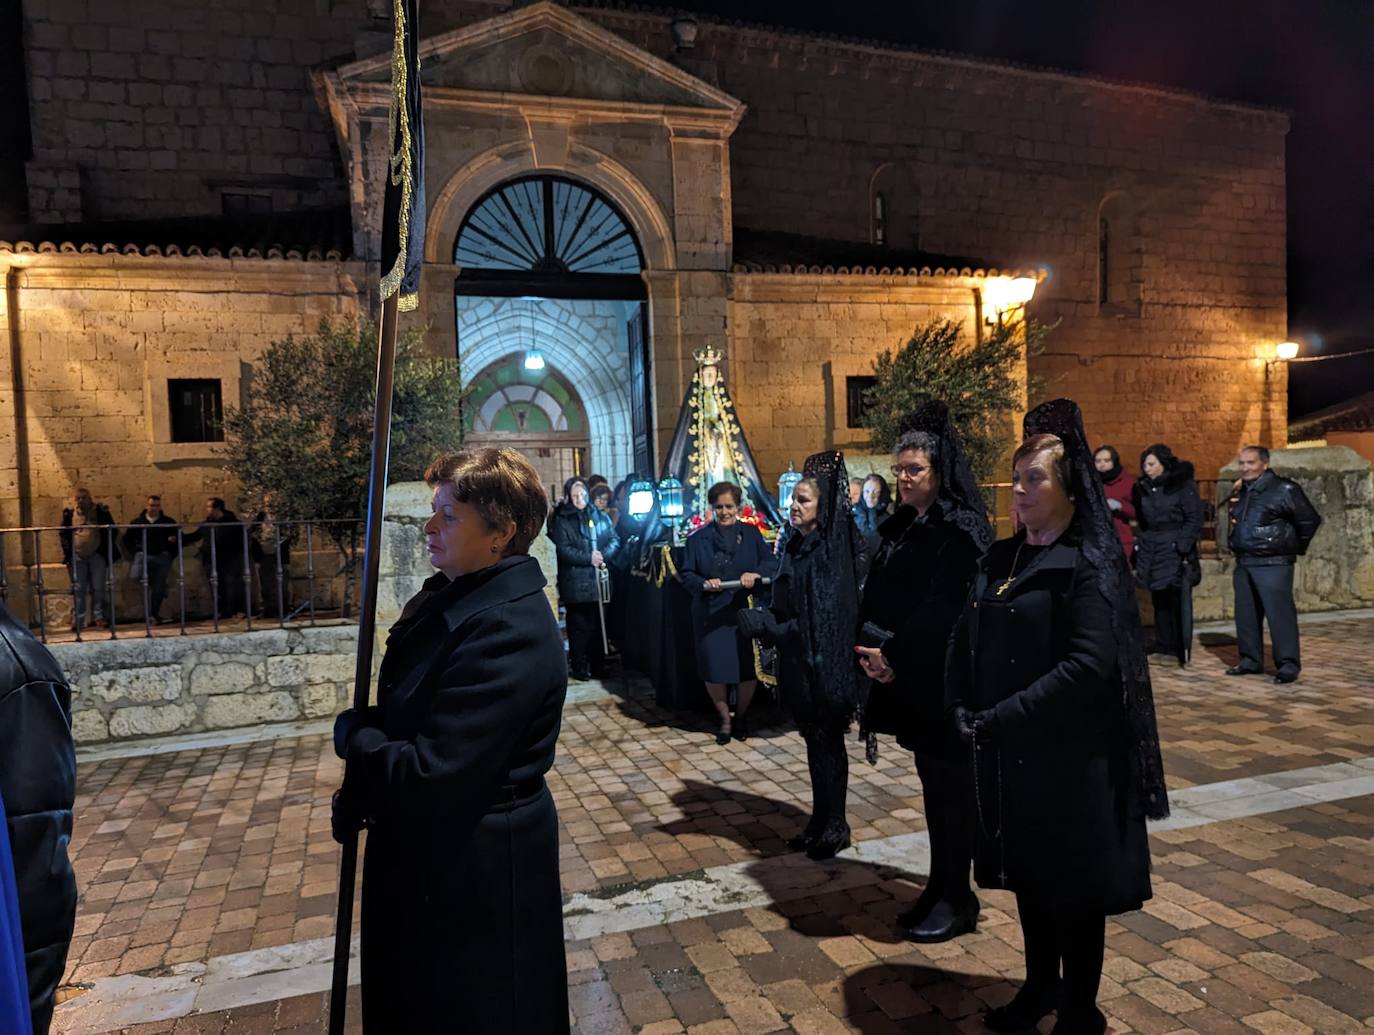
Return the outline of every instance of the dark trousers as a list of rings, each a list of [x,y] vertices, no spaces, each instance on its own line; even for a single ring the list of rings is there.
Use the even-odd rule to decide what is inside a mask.
[[[569,648],[569,667],[572,672],[599,675],[604,671],[605,660],[597,604],[593,603],[565,603],[566,623]]]
[[[1036,900],[1033,896],[1018,893],[1016,897],[1022,930],[1026,964],[1026,987],[1038,991],[1052,988],[1062,969],[1062,989],[1058,1000],[1059,1018],[1080,1019],[1093,1015],[1103,967],[1105,943],[1105,914],[1090,912],[1067,912]]]
[[[1254,566],[1236,565],[1233,576],[1235,599],[1235,620],[1241,667],[1263,670],[1263,639],[1262,624],[1267,618],[1271,640],[1273,659],[1278,669],[1295,672],[1301,669],[1297,616],[1293,593],[1294,566],[1290,564]]]
[[[172,560],[171,555],[161,554],[147,554],[144,561],[148,585],[148,615],[153,619],[157,619],[166,594],[167,586]]]
[[[1179,595],[1183,590],[1176,588],[1150,591],[1154,615],[1154,633],[1156,646],[1159,650],[1177,654],[1180,648],[1181,634],[1180,622],[1181,612]]]
[[[925,895],[933,896],[931,902],[943,900],[961,908],[973,898],[970,877],[974,833],[971,786],[971,768],[963,758],[953,759],[917,752],[915,760],[922,787],[931,856],[931,867]]]
[[[257,563],[260,590],[262,595],[262,609],[264,614],[277,618],[280,613],[289,612],[292,605],[290,594],[290,583],[289,572],[283,567],[279,577],[277,561],[273,558],[264,558]]]
[[[218,617],[224,618],[245,612],[244,567],[240,566],[222,567],[217,573],[217,586],[212,586],[212,591],[216,596]]]
[[[811,781],[813,808],[811,820],[807,823],[807,832],[815,836],[848,829],[846,813],[848,758],[842,729],[820,728],[803,732]]]

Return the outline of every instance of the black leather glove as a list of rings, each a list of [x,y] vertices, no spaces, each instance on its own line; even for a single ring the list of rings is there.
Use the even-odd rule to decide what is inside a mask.
[[[381,720],[380,708],[376,706],[369,706],[360,710],[351,708],[345,710],[336,717],[333,734],[334,749],[337,757],[344,760],[347,756],[349,742],[361,728],[380,726]]]
[[[994,708],[976,712],[971,719],[975,732],[976,740],[981,743],[992,743],[1000,739],[1001,727],[1000,720]]]
[[[952,716],[956,732],[962,741],[967,744],[973,744],[976,733],[976,726],[974,722],[975,713],[970,709],[960,704],[953,709]]]
[[[365,818],[351,796],[341,789],[333,793],[331,805],[331,833],[334,840],[341,845],[348,843],[350,838],[354,838],[365,825]]]

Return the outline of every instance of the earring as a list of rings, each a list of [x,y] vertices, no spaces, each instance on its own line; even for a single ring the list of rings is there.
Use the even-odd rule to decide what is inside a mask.
[[[491,549],[492,552],[495,553],[499,552],[499,546],[496,544],[492,544]]]

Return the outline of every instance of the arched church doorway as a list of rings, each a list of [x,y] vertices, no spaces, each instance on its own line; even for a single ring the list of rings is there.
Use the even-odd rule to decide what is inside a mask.
[[[571,475],[586,475],[590,444],[588,420],[582,402],[566,377],[546,362],[531,364],[528,353],[515,353],[492,363],[470,380],[464,402],[464,439],[471,446],[513,447],[526,455],[539,473],[542,483],[554,489]]]
[[[477,397],[485,378],[501,371],[519,389],[539,387],[530,378],[551,371],[539,384],[560,385],[577,404],[586,428],[580,445],[558,444],[570,432],[546,429],[518,444],[553,486],[574,474],[602,473],[614,483],[634,471],[653,472],[649,347],[642,250],[628,221],[609,199],[588,185],[561,175],[533,174],[504,182],[480,197],[462,221],[453,252],[460,271],[454,283],[458,352],[465,383],[474,390],[465,403],[465,422],[470,416],[473,436],[514,434],[510,427],[479,431],[479,406],[509,406],[501,420],[509,424],[518,413],[543,426],[530,400],[511,399],[498,405],[493,394]]]

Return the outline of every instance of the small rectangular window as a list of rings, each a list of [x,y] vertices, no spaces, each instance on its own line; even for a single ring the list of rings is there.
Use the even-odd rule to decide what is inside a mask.
[[[175,443],[218,442],[223,441],[222,385],[220,379],[169,379],[168,388],[171,440]]]
[[[221,196],[222,208],[222,214],[226,216],[248,216],[269,215],[274,211],[271,195],[265,195],[231,192],[222,192]]]
[[[876,385],[876,376],[846,376],[846,427],[851,428],[862,428],[866,426],[867,403],[866,393]]]

